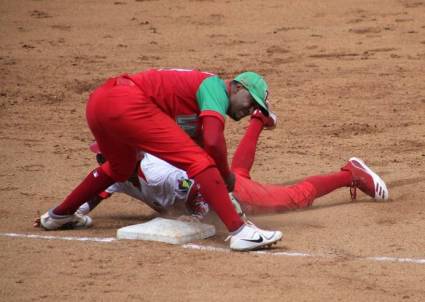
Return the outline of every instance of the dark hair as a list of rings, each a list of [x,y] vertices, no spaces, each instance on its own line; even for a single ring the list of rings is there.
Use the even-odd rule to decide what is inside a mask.
[[[96,161],[97,161],[99,165],[101,165],[106,162],[106,158],[102,155],[104,154],[98,153],[96,155]]]

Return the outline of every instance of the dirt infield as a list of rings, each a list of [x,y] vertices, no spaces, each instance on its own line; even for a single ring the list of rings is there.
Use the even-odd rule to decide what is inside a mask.
[[[147,0],[91,1],[12,1],[0,0],[0,258],[0,301],[363,301],[425,301],[425,295],[425,247],[425,123],[425,1],[366,0],[292,1]],[[348,188],[316,201],[312,209],[253,218],[258,225],[283,230],[285,238],[271,251],[280,255],[202,251],[151,242],[87,242],[7,237],[6,233],[77,237],[114,237],[117,228],[148,220],[154,215],[148,208],[125,197],[114,197],[93,213],[94,226],[91,230],[47,232],[32,228],[32,221],[37,215],[62,200],[96,163],[87,147],[92,138],[85,121],[85,102],[90,91],[109,76],[140,71],[150,67],[198,68],[230,77],[246,69],[262,73],[270,84],[273,108],[281,119],[277,130],[263,133],[253,173],[254,180],[281,183],[311,175],[338,170],[351,155],[361,157],[383,176],[390,189],[390,202],[375,203],[359,193],[359,201],[350,202]],[[231,156],[247,122],[236,123],[228,121],[225,131]],[[223,227],[217,237],[196,244],[225,248]],[[394,257],[384,261],[372,257]]]

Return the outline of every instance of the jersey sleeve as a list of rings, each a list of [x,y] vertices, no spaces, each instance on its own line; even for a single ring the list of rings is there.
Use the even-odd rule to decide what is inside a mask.
[[[212,76],[207,78],[203,81],[199,87],[196,95],[198,104],[200,111],[200,116],[211,115],[219,117],[220,120],[224,121],[229,105],[229,100],[228,96],[226,92],[226,87],[224,81],[217,76]]]

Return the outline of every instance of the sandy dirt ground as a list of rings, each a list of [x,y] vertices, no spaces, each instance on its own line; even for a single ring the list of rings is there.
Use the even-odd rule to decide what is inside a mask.
[[[44,1],[0,0],[0,244],[0,301],[361,301],[425,301],[425,264],[418,261],[425,258],[425,123],[425,1],[416,0],[240,1],[201,0],[185,1],[124,0],[112,1]],[[8,233],[79,237],[114,237],[117,228],[149,220],[154,214],[146,207],[126,197],[114,197],[93,213],[94,227],[90,230],[46,232],[32,227],[32,219],[61,201],[96,163],[87,146],[93,139],[85,122],[85,102],[90,91],[109,76],[140,71],[151,67],[197,68],[230,77],[243,70],[254,70],[263,74],[270,84],[273,107],[281,120],[276,130],[263,133],[253,173],[254,180],[277,183],[337,170],[352,156],[362,157],[388,182],[391,197],[388,202],[374,202],[361,193],[355,202],[350,201],[348,189],[342,189],[316,201],[312,209],[252,218],[259,226],[283,230],[285,238],[271,252],[304,253],[309,257],[262,254],[198,251],[160,243],[116,241],[110,243],[14,238],[4,235]],[[247,122],[236,123],[229,121],[225,128],[231,156]],[[224,229],[220,226],[215,238],[196,243],[226,248]],[[394,257],[394,261],[380,261],[368,257]],[[417,262],[401,262],[405,258]]]

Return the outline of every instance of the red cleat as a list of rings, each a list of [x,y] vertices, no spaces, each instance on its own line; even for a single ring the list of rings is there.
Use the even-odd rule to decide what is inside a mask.
[[[350,191],[352,199],[356,199],[356,188],[358,188],[363,192],[373,198],[377,200],[387,200],[389,197],[389,193],[387,188],[385,182],[364,163],[360,158],[352,157],[345,166],[341,168],[341,170],[350,171],[353,179]]]

